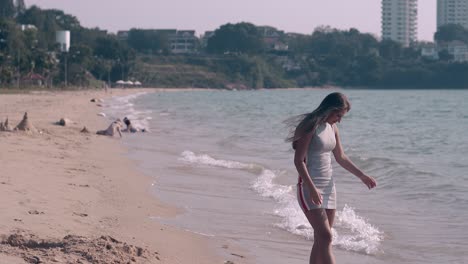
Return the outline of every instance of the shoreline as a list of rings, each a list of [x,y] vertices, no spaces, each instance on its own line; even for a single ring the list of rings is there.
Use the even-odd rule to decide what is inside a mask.
[[[63,91],[34,91],[18,94],[3,94],[0,98],[0,121],[9,116],[10,125],[15,126],[27,110],[31,123],[43,133],[11,132],[0,132],[0,154],[3,164],[0,168],[0,194],[3,202],[0,226],[0,234],[3,242],[0,246],[0,258],[10,263],[26,263],[37,258],[44,262],[66,262],[79,260],[92,263],[104,260],[133,261],[140,263],[223,263],[228,260],[234,263],[245,263],[246,259],[232,259],[232,249],[222,241],[161,224],[151,217],[174,217],[181,211],[171,205],[161,204],[151,192],[151,177],[138,171],[136,162],[126,157],[127,149],[121,144],[116,144],[117,139],[95,135],[95,131],[107,128],[108,121],[97,114],[103,110],[97,104],[89,101],[93,98],[106,100],[112,96],[122,96],[144,92],[162,92],[194,89],[156,89],[152,88],[132,89],[112,89],[106,93],[101,90]],[[69,118],[73,123],[69,126],[63,127],[53,124],[61,118]],[[89,134],[79,133],[84,125],[90,130]]]

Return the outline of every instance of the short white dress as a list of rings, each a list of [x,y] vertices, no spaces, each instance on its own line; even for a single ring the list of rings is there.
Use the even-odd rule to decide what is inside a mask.
[[[336,145],[336,140],[333,126],[326,122],[317,127],[309,145],[306,160],[306,164],[308,172],[315,186],[322,196],[322,205],[315,205],[312,201],[309,189],[306,184],[303,184],[301,177],[299,177],[297,187],[297,196],[299,204],[303,211],[306,212],[312,209],[324,208],[327,209],[336,209],[336,193],[334,180],[332,174],[332,168],[331,161],[332,151]]]

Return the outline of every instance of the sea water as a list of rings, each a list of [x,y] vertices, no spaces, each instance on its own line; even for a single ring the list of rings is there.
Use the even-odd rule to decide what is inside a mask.
[[[123,142],[129,149],[129,155],[139,163],[140,168],[154,179],[153,190],[156,198],[168,204],[184,209],[176,218],[162,219],[155,216],[155,220],[209,236],[225,239],[244,248],[253,258],[250,263],[307,263],[313,241],[313,232],[297,203],[295,189],[297,174],[293,164],[293,152],[289,143],[284,143],[289,131],[283,121],[293,116],[312,111],[331,90],[292,90],[229,91],[219,90],[145,93],[112,99],[108,104],[107,112],[111,118],[128,116],[137,127],[148,129],[147,133],[124,134]],[[468,174],[468,91],[458,90],[340,90],[348,96],[353,108],[338,125],[345,152],[356,165],[377,179],[378,187],[369,191],[355,176],[333,163],[338,205],[333,233],[333,243],[338,263],[468,263]]]

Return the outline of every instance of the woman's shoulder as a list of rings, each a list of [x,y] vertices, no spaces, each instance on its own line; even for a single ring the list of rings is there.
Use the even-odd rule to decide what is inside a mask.
[[[332,123],[331,128],[332,128],[334,133],[337,134],[338,134],[338,132],[339,130],[337,125],[335,124],[337,123],[333,124]]]
[[[323,122],[323,123],[318,124],[316,128],[314,133],[312,134],[317,134],[321,133],[326,130],[329,124],[327,122]]]

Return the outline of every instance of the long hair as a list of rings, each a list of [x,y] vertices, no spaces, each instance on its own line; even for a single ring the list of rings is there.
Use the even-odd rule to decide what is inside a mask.
[[[292,142],[293,147],[295,150],[295,143],[301,138],[307,134],[314,132],[318,126],[326,122],[326,120],[332,112],[339,111],[348,111],[351,109],[351,105],[347,98],[344,94],[338,92],[334,92],[326,96],[317,108],[312,112],[293,117],[287,120],[286,119],[286,124],[290,126],[290,134],[286,140],[288,142]]]

